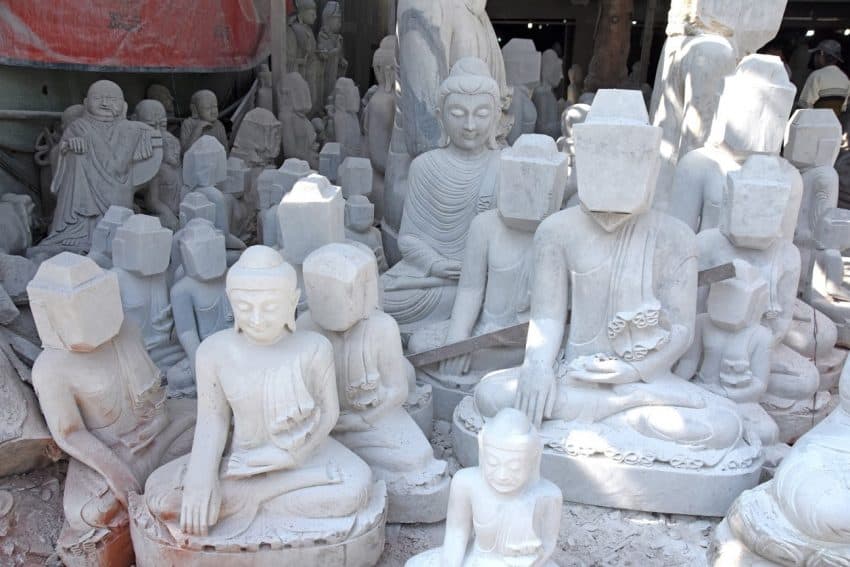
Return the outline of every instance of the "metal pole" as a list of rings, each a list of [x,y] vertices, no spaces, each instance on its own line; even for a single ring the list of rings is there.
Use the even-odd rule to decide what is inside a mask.
[[[640,70],[639,75],[640,85],[647,83],[652,44],[654,35],[654,24],[657,5],[657,0],[647,0],[644,26],[641,43]]]

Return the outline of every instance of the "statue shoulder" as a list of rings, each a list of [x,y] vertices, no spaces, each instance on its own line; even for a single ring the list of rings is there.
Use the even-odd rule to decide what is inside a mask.
[[[307,359],[318,362],[324,357],[328,357],[332,362],[333,358],[333,347],[329,340],[319,332],[305,329],[296,331],[291,338],[293,345],[297,351],[305,355]]]
[[[556,238],[561,239],[565,236],[581,230],[586,226],[588,222],[594,222],[581,209],[578,205],[556,212],[545,219],[538,228],[535,234],[535,241],[551,238]]]
[[[398,324],[394,318],[380,309],[376,309],[367,320],[375,332],[388,340],[400,339],[400,330]]]

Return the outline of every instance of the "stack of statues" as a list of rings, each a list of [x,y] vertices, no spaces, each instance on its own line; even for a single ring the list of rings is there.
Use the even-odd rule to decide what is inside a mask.
[[[276,85],[261,67],[252,104],[229,135],[214,92],[198,90],[176,136],[175,100],[165,87],[153,84],[129,120],[122,89],[108,80],[92,84],[83,103],[65,111],[62,124],[39,139],[39,162],[56,202],[46,238],[34,239],[34,203],[28,196],[0,195],[0,476],[24,472],[68,456],[63,525],[56,551],[67,566],[335,565],[357,567],[378,564],[389,524],[446,523],[442,546],[409,558],[407,566],[555,566],[563,501],[647,512],[723,517],[708,555],[716,565],[850,565],[850,362],[850,290],[841,253],[850,248],[850,212],[839,209],[835,161],[842,131],[832,111],[792,109],[796,91],[779,57],[751,54],[776,34],[786,0],[730,8],[708,0],[674,0],[650,110],[641,90],[607,89],[582,94],[583,71],[573,64],[564,102],[557,99],[564,64],[552,49],[539,53],[531,40],[513,39],[501,50],[481,0],[399,0],[397,36],[383,38],[372,61],[378,84],[364,96],[346,73],[340,3],[297,0],[289,26],[287,72]],[[436,456],[429,441],[435,417],[451,423],[452,454],[464,469]]]

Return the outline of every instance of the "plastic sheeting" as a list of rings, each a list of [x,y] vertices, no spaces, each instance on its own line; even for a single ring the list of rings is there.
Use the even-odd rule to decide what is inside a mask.
[[[255,66],[269,54],[270,43],[268,22],[269,0],[0,0],[0,63],[90,70],[155,71],[199,72],[240,70]]]

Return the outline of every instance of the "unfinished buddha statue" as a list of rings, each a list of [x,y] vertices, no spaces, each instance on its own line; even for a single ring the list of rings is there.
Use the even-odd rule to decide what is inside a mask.
[[[781,60],[776,56],[756,55],[744,58],[734,74],[726,78],[710,136],[705,146],[683,155],[676,166],[670,203],[670,213],[686,223],[696,232],[718,227],[722,197],[727,174],[740,168],[748,156],[755,154],[778,155],[782,145],[786,125],[794,103],[796,89],[789,79]],[[802,195],[802,183],[799,174],[792,165],[782,160],[782,168],[793,183],[795,195]]]
[[[305,79],[299,73],[291,72],[283,77],[280,87],[280,108],[278,117],[282,125],[283,139],[283,153],[285,159],[296,158],[308,162],[311,168],[318,169],[318,147],[316,130],[307,115],[310,111],[312,103],[309,86]]]
[[[180,140],[183,153],[186,153],[202,136],[211,136],[217,140],[226,148],[228,147],[228,139],[226,131],[222,123],[218,120],[219,114],[218,100],[216,94],[209,90],[200,90],[192,95],[190,104],[191,116],[183,121],[180,134]]]
[[[360,102],[359,90],[354,82],[350,78],[341,77],[336,82],[334,88],[331,92],[332,99],[328,107],[328,117],[325,132],[325,141],[330,142],[336,142],[341,145],[344,157],[359,157],[364,155],[364,142],[359,118]]]
[[[787,0],[769,0],[762,2],[719,2],[715,0],[673,0],[668,17],[667,36],[657,70],[650,109],[653,124],[662,127],[664,134],[661,148],[662,161],[655,206],[667,209],[674,184],[674,175],[678,161],[692,151],[707,145],[724,86],[724,79],[734,73],[736,64],[743,56],[756,51],[775,36],[782,21]],[[742,99],[735,102],[736,106],[751,101]],[[743,113],[742,120],[750,119]],[[741,44],[741,49],[736,49],[736,44]]]
[[[462,566],[499,567],[518,565],[554,567],[551,557],[556,550],[561,518],[562,493],[553,483],[540,477],[543,441],[525,414],[510,408],[502,410],[484,426],[478,436],[479,466],[460,470],[452,480],[443,546],[415,556],[406,562],[406,567],[458,567]]]
[[[497,161],[500,153],[495,149],[495,133],[500,113],[498,84],[489,74],[486,64],[475,58],[465,58],[456,63],[449,77],[441,84],[438,95],[439,114],[444,131],[443,146],[420,156],[410,165],[409,186],[398,244],[404,258],[381,277],[384,290],[384,310],[398,320],[403,332],[409,332],[419,325],[448,319],[453,305],[470,225],[476,214],[494,208],[498,172]]]
[[[289,29],[286,36],[287,42],[287,72],[294,72],[299,74],[309,86],[309,92],[311,96],[309,114],[318,113],[324,107],[324,102],[320,97],[323,87],[322,61],[319,60],[317,52],[317,42],[314,27],[317,17],[317,9],[315,0],[295,0],[296,14],[290,18]]]
[[[57,544],[59,555],[67,566],[128,565],[133,563],[127,507],[130,493],[140,492],[149,474],[158,466],[189,451],[194,421],[194,405],[187,401],[166,401],[160,373],[144,349],[143,339],[135,325],[124,319],[117,277],[99,268],[92,260],[65,252],[44,262],[27,288],[34,317],[44,348],[33,369],[33,382],[48,425],[58,445],[71,457],[64,489],[64,513],[66,521]]]
[[[829,399],[828,392],[818,393],[819,378],[817,367],[782,342],[792,324],[800,266],[800,255],[787,233],[787,226],[796,226],[797,204],[791,179],[787,176],[782,158],[772,155],[752,155],[740,169],[730,174],[723,192],[718,228],[703,230],[698,236],[700,269],[706,269],[739,259],[746,261],[758,269],[769,287],[769,304],[762,321],[772,334],[771,372],[766,393],[760,401],[779,426],[781,441],[791,442],[811,426],[813,421]]]
[[[57,204],[48,236],[29,254],[33,257],[48,257],[63,250],[87,254],[90,248],[92,232],[103,215],[110,206],[115,205],[132,208],[134,195],[137,187],[149,181],[158,172],[162,159],[162,141],[159,131],[141,123],[128,121],[126,117],[127,106],[120,86],[104,79],[91,85],[84,103],[85,109],[83,117],[72,122],[64,132],[60,146],[61,158],[50,190],[57,195]]]
[[[741,565],[761,567],[784,566],[838,566],[850,563],[850,477],[850,376],[850,364],[846,364],[840,380],[840,403],[831,415],[797,441],[778,469],[772,480],[740,495],[715,533],[710,555],[715,567],[731,567]]]
[[[364,107],[362,118],[366,153],[371,161],[374,169],[373,188],[370,199],[375,205],[375,215],[378,220],[383,219],[383,206],[385,179],[390,143],[396,112],[396,104],[395,91],[398,72],[397,54],[398,44],[397,38],[393,35],[384,38],[373,56],[373,70],[378,84],[364,97],[369,100]]]
[[[554,50],[549,49],[543,52],[542,57],[540,83],[534,91],[532,98],[537,111],[537,117],[535,132],[549,136],[555,139],[560,135],[560,114],[558,110],[558,102],[554,90],[563,79],[563,62]]]
[[[479,423],[506,407],[517,407],[543,428],[551,466],[570,481],[559,481],[567,500],[625,508],[695,514],[721,514],[737,491],[756,484],[761,466],[761,445],[748,445],[743,424],[733,403],[674,375],[671,370],[693,341],[697,293],[697,249],[694,235],[686,225],[650,208],[659,164],[660,128],[650,126],[640,91],[599,90],[586,122],[575,127],[580,206],[562,210],[543,221],[535,234],[530,326],[523,365],[487,375],[475,389],[474,403],[468,398],[458,406],[454,421],[455,448],[463,465],[472,461],[470,437]],[[730,492],[726,501],[712,488],[710,498],[672,498],[671,486],[689,486],[697,476],[701,482]],[[606,477],[603,489],[597,478],[578,471],[593,469]],[[624,489],[641,478],[640,495]],[[728,475],[729,463],[734,463],[735,473]],[[569,305],[573,316],[566,327]]]
[[[134,214],[132,210],[128,208],[116,206],[112,206],[107,211],[97,225],[92,236],[92,245],[88,257],[95,261],[102,269],[109,269],[113,267],[112,254],[112,246],[115,234],[120,227]]]
[[[507,84],[513,89],[513,93],[508,113],[514,120],[513,126],[507,137],[507,143],[512,146],[521,135],[534,133],[538,115],[531,97],[532,90],[540,81],[541,54],[536,49],[532,39],[513,38],[502,49],[503,58],[505,62],[506,78]]]
[[[450,320],[425,327],[411,337],[409,347],[410,352],[421,352],[515,325],[529,320],[532,262],[532,243],[536,229],[543,220],[561,208],[567,170],[567,157],[558,151],[553,140],[545,135],[529,134],[521,137],[512,148],[501,151],[497,209],[480,213],[471,223],[459,284]],[[523,345],[508,345],[474,351],[470,354],[442,362],[438,367],[426,367],[421,370],[435,386],[435,397],[454,397],[454,403],[435,399],[439,417],[449,419],[459,399],[456,394],[468,394],[486,372],[519,365],[523,357]]]
[[[307,331],[295,331],[295,308],[299,298],[295,271],[271,248],[257,245],[248,249],[226,275],[226,290],[235,318],[235,327],[216,333],[202,342],[196,354],[199,424],[190,454],[155,471],[146,484],[144,499],[134,504],[134,541],[141,564],[154,565],[189,562],[193,565],[223,565],[249,554],[253,565],[282,565],[297,560],[308,564],[329,563],[350,567],[376,563],[383,547],[386,495],[383,483],[375,481],[367,464],[330,436],[340,414],[332,346],[323,336]]]
[[[159,131],[163,142],[163,159],[158,172],[147,185],[145,192],[145,206],[150,213],[158,217],[164,227],[174,230],[178,227],[179,204],[183,187],[180,141],[168,131],[166,110],[159,101],[147,99],[140,102],[135,109],[135,119]]]
[[[583,68],[578,64],[572,64],[567,73],[569,82],[566,93],[566,102],[570,105],[574,105],[579,103],[579,99],[583,93],[585,73]]]
[[[346,238],[363,244],[374,252],[380,273],[387,271],[388,267],[383,248],[382,236],[380,230],[374,226],[374,206],[365,195],[353,195],[346,200],[345,207],[345,220]]]
[[[850,287],[845,281],[845,263],[842,252],[850,247],[850,211],[836,208],[822,214],[815,234],[816,250],[813,257],[813,267],[810,287],[803,290],[803,298],[814,308],[828,316],[837,325],[837,343],[844,348],[850,347]]]
[[[322,10],[321,26],[316,39],[317,44],[316,53],[322,69],[320,85],[319,99],[323,104],[333,92],[338,79],[344,76],[348,67],[348,63],[344,56],[343,37],[341,33],[342,27],[342,8],[340,2],[331,0],[327,2]]]
[[[298,319],[298,328],[323,334],[333,344],[340,409],[340,416],[333,431],[333,437],[364,459],[378,479],[386,481],[389,500],[388,521],[394,523],[412,523],[435,522],[444,520],[449,488],[449,479],[445,462],[434,459],[433,449],[422,431],[402,406],[410,394],[398,325],[392,318],[378,309],[378,285],[376,261],[366,250],[347,244],[330,244],[313,252],[304,262],[304,281],[310,310]]]

